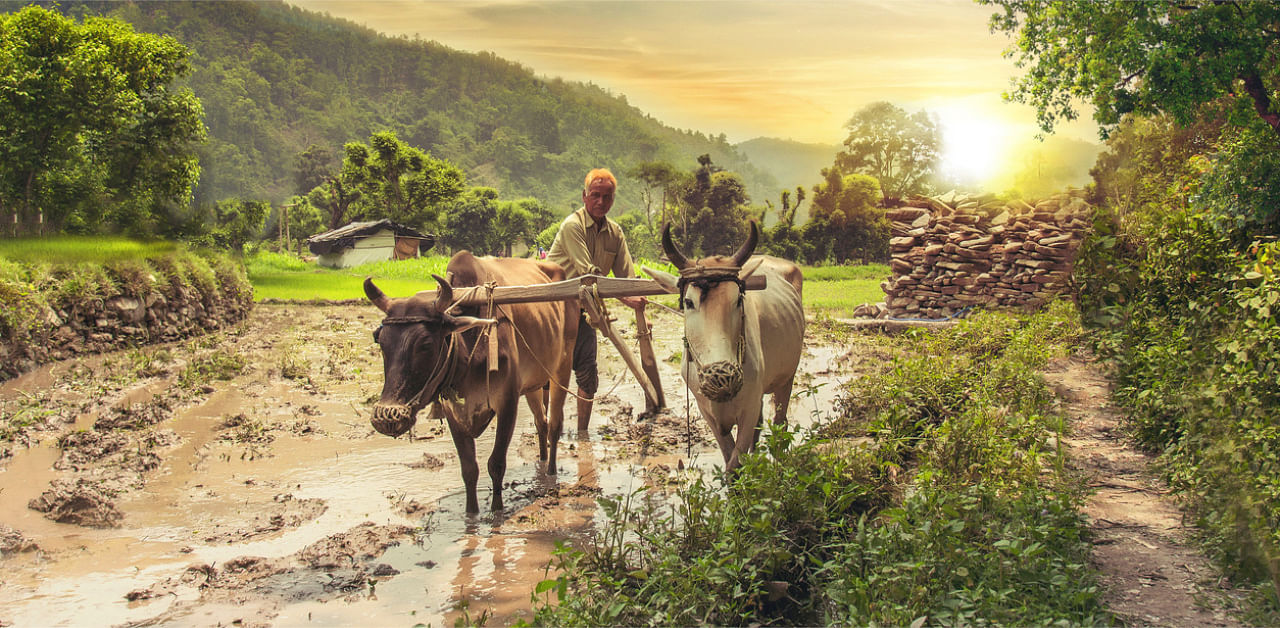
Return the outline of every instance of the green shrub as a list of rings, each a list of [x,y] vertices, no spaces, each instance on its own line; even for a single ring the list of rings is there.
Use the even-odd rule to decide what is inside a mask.
[[[1106,286],[1105,298],[1082,299],[1095,350],[1112,361],[1114,372],[1114,400],[1124,411],[1139,444],[1161,454],[1162,467],[1171,484],[1186,497],[1203,528],[1207,548],[1229,575],[1280,592],[1280,454],[1280,424],[1275,410],[1280,404],[1280,332],[1276,320],[1280,310],[1280,284],[1275,275],[1280,246],[1268,238],[1242,248],[1239,224],[1203,208],[1191,206],[1151,214],[1150,222],[1096,237],[1081,251],[1089,257],[1077,270],[1082,286]],[[1263,606],[1253,611],[1265,615],[1280,609],[1273,595],[1259,597]],[[1230,214],[1239,218],[1244,209],[1232,204]]]
[[[1083,624],[1108,623],[1087,558],[1090,548],[1080,510],[1085,488],[1067,473],[1054,442],[1062,437],[1066,422],[1052,410],[1053,400],[1037,370],[1051,357],[1067,353],[1081,332],[1072,307],[1064,302],[1032,318],[985,312],[952,328],[891,342],[913,352],[898,356],[885,376],[850,381],[841,416],[807,436],[770,427],[758,450],[747,456],[728,487],[697,477],[681,489],[673,511],[653,506],[644,492],[599,500],[610,520],[597,542],[579,549],[559,548],[555,561],[556,575],[535,588],[536,625],[744,625]]]

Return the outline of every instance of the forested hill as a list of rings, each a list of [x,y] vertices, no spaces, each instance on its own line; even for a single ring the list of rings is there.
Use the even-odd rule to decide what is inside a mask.
[[[823,181],[821,170],[834,164],[836,154],[845,148],[839,144],[804,143],[790,140],[760,137],[735,145],[739,152],[752,163],[774,177],[781,187],[786,188],[803,187],[807,189]],[[801,218],[806,217],[808,204],[801,210]]]
[[[496,187],[504,198],[534,196],[561,212],[578,199],[582,177],[590,167],[607,166],[620,176],[620,206],[632,209],[639,204],[641,184],[624,174],[641,161],[664,160],[687,172],[697,167],[696,156],[709,153],[717,166],[740,173],[757,203],[777,195],[773,179],[750,165],[721,135],[672,129],[598,86],[536,76],[530,69],[492,54],[457,51],[432,41],[388,37],[350,22],[276,2],[65,2],[47,7],[78,17],[100,13],[131,22],[137,30],[171,35],[192,50],[192,71],[186,80],[204,106],[210,141],[201,151],[202,178],[195,195],[197,206],[228,198],[283,200],[298,191],[294,175],[300,153],[313,144],[329,149],[336,169],[344,142],[367,141],[372,132],[391,130],[408,143],[463,167],[469,184]],[[4,2],[3,9],[13,11],[25,4]]]

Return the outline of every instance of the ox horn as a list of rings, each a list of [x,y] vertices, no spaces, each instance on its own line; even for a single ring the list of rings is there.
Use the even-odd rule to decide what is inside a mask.
[[[438,312],[442,313],[446,312],[453,302],[453,291],[451,286],[443,277],[433,273],[433,277],[439,285],[436,298],[436,308]]]
[[[664,225],[662,240],[663,249],[671,262],[678,270],[682,270],[688,266],[689,262],[674,244],[671,238],[671,225],[668,223]]]
[[[746,241],[742,246],[734,255],[732,259],[735,266],[741,267],[749,259],[758,243],[759,234],[756,222],[753,219],[750,223],[750,232]]]
[[[388,298],[373,282],[371,277],[366,277],[363,285],[366,296],[376,307],[384,312],[388,310],[390,303]]]

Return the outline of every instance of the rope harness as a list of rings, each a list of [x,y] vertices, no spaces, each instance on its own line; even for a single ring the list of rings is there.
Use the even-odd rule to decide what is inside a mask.
[[[437,363],[433,364],[431,373],[423,386],[409,401],[406,405],[412,408],[416,407],[421,408],[420,400],[426,392],[437,388],[446,380],[452,380],[456,364],[452,359],[457,341],[457,334],[449,334],[449,345],[440,353]],[[438,323],[443,321],[443,316],[438,315],[416,316],[386,317],[381,321],[380,326],[388,326]]]
[[[704,295],[717,284],[731,281],[737,284],[739,289],[737,305],[741,319],[740,333],[736,343],[736,364],[730,366],[736,366],[740,369],[743,362],[745,347],[745,298],[746,290],[745,281],[739,277],[741,266],[705,266],[698,264],[681,270],[681,276],[677,283],[680,311],[685,310],[686,292],[690,285],[700,289]],[[701,374],[707,367],[694,352],[686,333],[682,339],[685,353]]]
[[[449,343],[445,350],[441,352],[437,364],[433,365],[432,373],[424,385],[406,405],[419,408],[421,399],[429,390],[437,389],[447,379],[447,387],[451,390],[456,390],[453,380],[459,363],[455,350],[458,344],[463,342],[460,338],[461,332],[449,333]],[[497,342],[497,334],[492,331],[493,325],[485,325],[476,341],[468,351],[465,363],[469,365],[482,342],[487,340],[488,348],[485,388],[485,410],[492,410],[491,399],[491,373],[497,370],[498,357]],[[442,313],[413,316],[384,317],[381,326],[443,323],[448,312],[457,307],[462,298],[457,298]],[[492,319],[496,308],[493,299],[493,290],[498,283],[490,281],[483,286],[488,292],[487,317]]]

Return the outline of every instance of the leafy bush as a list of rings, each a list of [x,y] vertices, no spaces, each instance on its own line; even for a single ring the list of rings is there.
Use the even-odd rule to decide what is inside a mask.
[[[1257,129],[1228,128],[1210,157],[1189,156],[1179,169],[1183,174],[1171,182],[1163,169],[1136,173],[1135,179],[1143,188],[1167,184],[1162,198],[1150,195],[1142,212],[1124,215],[1109,209],[1099,213],[1094,234],[1084,245],[1076,272],[1083,318],[1090,323],[1090,338],[1096,350],[1113,364],[1114,399],[1126,414],[1138,443],[1161,454],[1162,468],[1173,487],[1186,497],[1202,526],[1207,547],[1231,576],[1256,583],[1261,592],[1255,614],[1273,617],[1280,612],[1280,455],[1280,425],[1275,410],[1280,404],[1280,328],[1280,284],[1276,277],[1277,256],[1275,199],[1280,197],[1280,186],[1273,175],[1280,161],[1272,135],[1259,136]]]
[[[669,511],[651,504],[645,492],[599,500],[611,520],[597,543],[578,549],[562,547],[556,553],[556,575],[536,586],[534,624],[554,625],[963,624],[1091,624],[1108,622],[1100,604],[1095,575],[1086,562],[1090,546],[1079,510],[1084,488],[1068,476],[1052,444],[1065,428],[1037,371],[1050,357],[1067,352],[1081,333],[1071,304],[1058,303],[1048,313],[1028,318],[986,312],[953,328],[894,342],[917,351],[896,357],[889,376],[850,381],[842,416],[805,437],[773,426],[726,487],[698,477],[679,490],[677,505]]]

